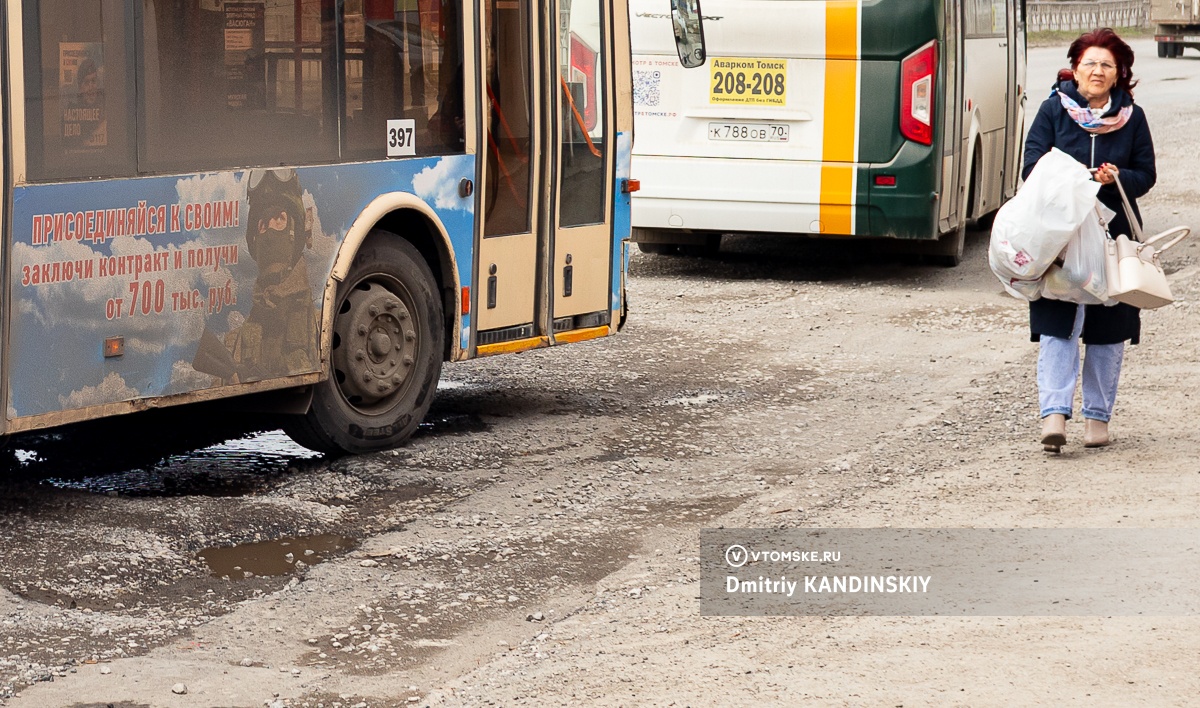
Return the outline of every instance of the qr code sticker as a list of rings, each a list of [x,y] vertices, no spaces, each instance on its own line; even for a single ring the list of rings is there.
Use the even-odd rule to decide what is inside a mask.
[[[634,104],[642,106],[658,106],[660,102],[660,89],[661,71],[635,71],[634,84]]]

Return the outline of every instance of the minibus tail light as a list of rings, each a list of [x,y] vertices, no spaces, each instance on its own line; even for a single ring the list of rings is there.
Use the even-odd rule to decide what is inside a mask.
[[[901,82],[900,131],[905,138],[926,145],[932,145],[933,132],[934,91],[936,86],[937,50],[936,41],[931,41],[904,60],[901,65]]]

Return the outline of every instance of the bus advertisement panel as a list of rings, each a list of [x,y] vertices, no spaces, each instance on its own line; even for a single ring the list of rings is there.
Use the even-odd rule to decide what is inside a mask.
[[[474,202],[458,194],[458,183],[475,175],[475,157],[464,155],[359,165],[212,173],[190,176],[25,186],[14,189],[11,271],[13,304],[9,343],[9,413],[16,418],[102,406],[132,399],[176,395],[227,385],[321,372],[322,358],[317,336],[326,282],[351,224],[379,196],[394,192],[408,193],[432,212],[456,254],[457,280],[470,281]],[[106,358],[98,344],[116,331],[124,339],[123,356]],[[458,347],[467,349],[470,315],[463,315]]]

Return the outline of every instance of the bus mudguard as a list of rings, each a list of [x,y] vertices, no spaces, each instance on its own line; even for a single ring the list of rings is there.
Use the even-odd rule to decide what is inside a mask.
[[[354,221],[341,245],[325,288],[321,327],[321,356],[326,361],[332,346],[333,310],[338,286],[345,278],[368,235],[391,216],[404,211],[417,214],[430,227],[438,262],[429,263],[430,269],[440,276],[445,287],[453,290],[454,302],[446,304],[452,307],[453,327],[446,333],[449,345],[449,360],[456,361],[465,357],[466,349],[462,343],[463,323],[462,308],[462,293],[457,262],[447,230],[433,209],[422,199],[412,194],[401,192],[392,192],[378,196],[366,206]],[[397,238],[405,238],[405,234],[399,233]]]

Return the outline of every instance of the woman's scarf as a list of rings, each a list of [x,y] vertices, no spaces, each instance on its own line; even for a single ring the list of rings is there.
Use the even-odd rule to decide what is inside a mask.
[[[1102,117],[1096,118],[1090,108],[1081,106],[1063,90],[1055,89],[1064,108],[1075,122],[1082,128],[1090,133],[1101,134],[1108,133],[1119,129],[1127,123],[1132,114],[1133,106],[1131,102],[1123,106],[1114,114],[1111,110]]]

